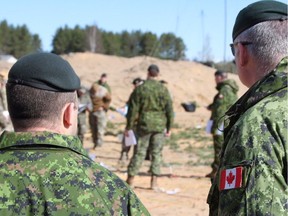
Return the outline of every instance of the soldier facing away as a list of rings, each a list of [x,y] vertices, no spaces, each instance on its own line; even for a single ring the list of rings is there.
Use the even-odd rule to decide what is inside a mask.
[[[287,161],[288,157],[287,134],[288,129],[287,112],[287,88],[288,56],[287,49],[288,45],[287,30],[287,4],[275,1],[259,1],[249,5],[240,11],[236,19],[233,30],[233,43],[230,47],[234,56],[240,81],[250,89],[226,112],[227,125],[224,130],[224,141],[220,156],[220,165],[216,176],[213,181],[208,198],[210,209],[210,215],[265,215],[274,216],[287,215],[288,206]]]
[[[157,79],[159,73],[159,69],[157,65],[150,65],[148,69],[147,78],[145,82],[134,90],[130,98],[126,125],[125,136],[128,136],[128,130],[132,130],[137,119],[136,128],[136,133],[138,138],[137,149],[128,166],[128,177],[126,181],[129,185],[133,186],[134,178],[137,174],[146,155],[147,149],[150,142],[152,160],[150,170],[152,175],[151,178],[151,187],[152,189],[157,187],[157,178],[160,174],[160,168],[162,160],[162,153],[165,136],[170,136],[170,131],[173,119],[173,110],[171,98],[166,87],[160,83]]]
[[[131,189],[117,176],[90,159],[77,136],[77,122],[78,106],[76,90],[80,88],[80,80],[69,63],[57,55],[49,53],[37,53],[22,57],[13,65],[9,72],[7,86],[7,95],[8,107],[15,132],[4,132],[0,138],[0,183],[1,187],[0,200],[0,215],[150,215],[146,209]]]

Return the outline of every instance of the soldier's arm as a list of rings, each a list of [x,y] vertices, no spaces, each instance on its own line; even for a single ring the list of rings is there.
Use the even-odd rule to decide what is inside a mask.
[[[137,118],[139,110],[139,96],[137,92],[137,89],[135,89],[131,95],[129,99],[128,105],[128,109],[127,118],[126,130],[128,130],[132,129]]]
[[[109,92],[107,90],[107,94],[104,96],[103,101],[104,103],[103,108],[106,110],[108,110],[111,102],[111,96]]]
[[[173,105],[171,97],[168,91],[168,89],[166,95],[167,95],[167,99],[165,100],[167,100],[165,108],[166,116],[167,120],[166,127],[167,133],[169,133],[171,129],[171,127],[173,123],[174,116]]]

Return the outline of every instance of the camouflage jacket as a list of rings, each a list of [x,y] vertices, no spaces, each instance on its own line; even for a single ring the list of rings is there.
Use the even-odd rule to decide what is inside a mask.
[[[252,86],[226,113],[229,123],[224,132],[225,139],[220,156],[220,166],[209,193],[208,200],[210,207],[210,215],[275,215],[275,216],[287,214],[288,208],[287,202],[288,198],[287,171],[287,159],[288,154],[287,145],[288,118],[287,111],[287,69],[288,58],[284,58],[275,69]]]
[[[89,158],[80,141],[77,137],[72,136],[68,136],[47,132],[4,132],[0,138],[0,215],[98,215],[150,215],[132,190],[119,178],[114,174],[93,161]]]
[[[232,105],[236,102],[237,98],[237,93],[239,89],[239,88],[234,80],[228,79],[217,84],[216,88],[218,91],[213,100],[213,103],[209,106],[212,112],[211,115],[211,120],[213,120],[213,123],[211,131],[214,135],[219,127],[220,129],[220,127],[223,122],[223,117],[225,113],[230,107]]]
[[[138,135],[154,132],[164,132],[164,130],[170,131],[171,126],[173,119],[173,110],[171,98],[169,93],[166,87],[156,80],[148,79],[141,85],[136,88],[131,95],[129,100],[127,118],[127,122],[126,129],[132,129],[135,122],[137,119],[137,133]]]

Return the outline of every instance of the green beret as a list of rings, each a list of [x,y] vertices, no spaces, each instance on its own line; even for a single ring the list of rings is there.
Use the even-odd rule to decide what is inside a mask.
[[[234,41],[237,36],[244,31],[249,28],[261,22],[273,20],[286,20],[287,18],[287,4],[275,1],[267,0],[265,1],[259,1],[251,4],[246,7],[240,11],[236,19],[233,30],[232,36]]]
[[[159,69],[157,65],[153,64],[151,64],[148,68],[149,73],[150,72],[154,72],[159,73]]]
[[[49,53],[33,53],[25,56],[19,59],[12,67],[9,72],[8,77],[8,83],[18,84],[40,89],[57,92],[72,92],[80,88],[80,80],[71,66],[67,61],[63,59],[59,56],[55,54]]]

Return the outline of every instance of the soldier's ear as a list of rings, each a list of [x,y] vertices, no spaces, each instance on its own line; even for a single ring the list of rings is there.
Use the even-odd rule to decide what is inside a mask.
[[[247,46],[243,45],[240,43],[238,45],[238,54],[239,62],[240,66],[245,66],[248,62],[249,58],[249,54],[248,51]]]
[[[63,126],[67,129],[73,124],[74,118],[74,112],[78,110],[75,110],[75,104],[73,103],[68,103],[70,104],[66,104],[64,108],[63,115]]]

